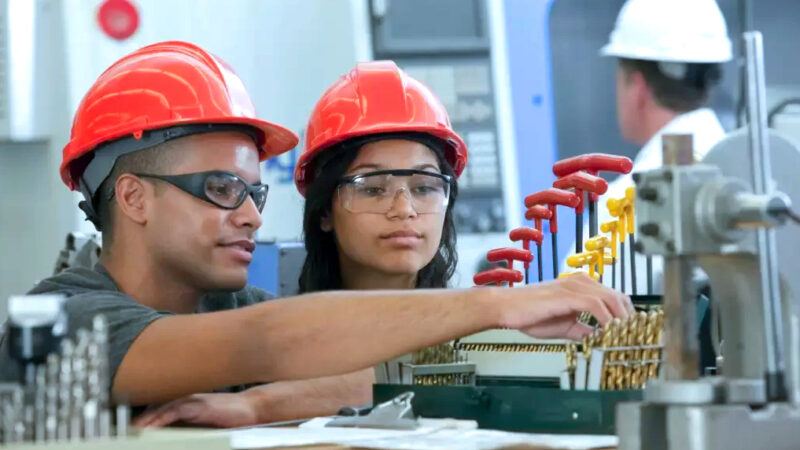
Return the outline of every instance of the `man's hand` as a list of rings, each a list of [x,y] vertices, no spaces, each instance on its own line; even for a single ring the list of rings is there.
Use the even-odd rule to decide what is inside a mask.
[[[196,394],[148,409],[133,422],[134,427],[161,427],[173,424],[188,424],[209,427],[229,428],[253,425],[258,424],[258,417],[257,410],[252,397],[245,392],[233,394],[224,393]]]
[[[630,298],[623,293],[611,289],[582,274],[577,274],[546,283],[538,283],[534,285],[511,289],[505,288],[493,288],[492,296],[501,309],[501,323],[504,327],[517,329],[538,338],[560,338],[579,339],[591,333],[591,328],[578,322],[578,317],[581,312],[589,312],[603,325],[615,317],[626,318],[634,312]]]
[[[188,424],[201,426],[226,428],[309,418],[319,416],[334,415],[342,406],[353,405],[361,405],[371,402],[374,379],[374,370],[371,368],[344,375],[304,380],[282,381],[256,386],[237,394],[218,393],[214,394],[196,394],[147,410],[134,421],[134,425],[141,427],[161,427],[173,424]]]

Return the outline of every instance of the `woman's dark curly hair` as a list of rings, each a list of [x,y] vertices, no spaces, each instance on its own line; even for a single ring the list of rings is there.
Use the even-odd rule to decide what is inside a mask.
[[[444,156],[444,143],[425,133],[405,132],[399,133],[373,135],[346,141],[324,151],[312,161],[313,178],[306,191],[303,223],[305,247],[307,254],[299,279],[299,293],[342,289],[342,283],[338,252],[334,232],[324,232],[321,227],[321,219],[331,214],[333,197],[340,180],[357,156],[361,147],[368,142],[389,139],[404,139],[420,142],[428,146],[437,156],[442,173],[452,177],[449,201],[445,215],[441,239],[438,250],[432,260],[418,272],[417,288],[445,288],[455,271],[457,262],[456,243],[456,233],[453,215],[453,209],[458,192],[453,169]]]

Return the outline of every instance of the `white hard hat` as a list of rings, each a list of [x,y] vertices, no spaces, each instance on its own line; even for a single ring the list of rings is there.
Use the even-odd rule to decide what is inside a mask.
[[[618,16],[608,44],[599,51],[601,55],[645,60],[696,63],[717,63],[732,60],[731,42],[728,37],[725,20],[715,0],[628,0],[623,6]]]

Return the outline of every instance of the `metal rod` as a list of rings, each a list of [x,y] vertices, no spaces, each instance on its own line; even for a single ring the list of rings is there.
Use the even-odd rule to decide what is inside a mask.
[[[119,438],[127,437],[128,433],[128,427],[130,419],[130,411],[129,406],[122,404],[116,406],[116,436],[119,440]]]
[[[612,261],[612,289],[616,289],[616,258],[613,258]]]
[[[576,216],[576,234],[575,253],[581,253],[583,248],[583,214],[576,213],[575,218]]]
[[[623,240],[620,243],[620,276],[621,280],[620,287],[620,291],[624,293],[625,291],[626,285],[625,270],[626,266],[625,259],[625,244]]]
[[[35,442],[42,443],[46,441],[46,396],[47,392],[46,375],[46,369],[44,365],[37,367],[36,376],[34,398],[34,413],[35,415],[34,422]]]
[[[629,245],[630,251],[630,255],[631,263],[630,261],[631,271],[631,295],[637,295],[637,289],[636,266],[636,260],[635,243],[635,239],[634,234],[630,233],[629,236],[630,243]]]
[[[542,267],[542,244],[536,244],[536,265],[539,270],[539,282],[543,282],[544,270]]]
[[[538,281],[541,282],[543,281],[543,272],[542,251],[542,245],[537,243],[537,259],[538,277]]]
[[[648,255],[646,258],[647,278],[647,294],[652,296],[653,292],[653,275],[652,256]]]
[[[778,275],[777,253],[774,229],[758,228],[757,235],[764,321],[767,369],[765,376],[767,388],[767,399],[771,401],[785,400],[787,396],[785,381],[785,367],[780,290]],[[763,41],[761,33],[756,31],[747,31],[744,35],[747,81],[747,105],[753,185],[755,194],[762,195],[771,193],[772,172],[768,137],[763,49]]]
[[[27,362],[24,366],[24,385],[31,387],[35,385],[36,364],[32,362]]]
[[[598,226],[597,201],[591,201],[588,202],[589,218],[590,237],[595,237],[598,233]],[[588,194],[590,199],[592,194]]]
[[[551,233],[552,250],[553,258],[553,280],[557,279],[559,274],[558,264],[558,260],[557,233]]]
[[[529,284],[529,268],[526,263],[525,270],[525,283],[526,285]]]

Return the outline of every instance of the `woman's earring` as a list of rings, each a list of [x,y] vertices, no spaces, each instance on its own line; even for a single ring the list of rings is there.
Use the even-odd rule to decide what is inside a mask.
[[[331,218],[327,215],[322,217],[321,216],[320,227],[323,232],[331,232],[333,228]]]

